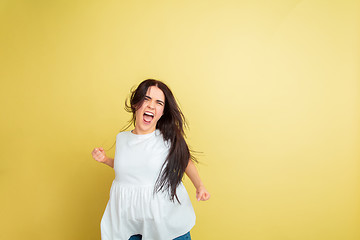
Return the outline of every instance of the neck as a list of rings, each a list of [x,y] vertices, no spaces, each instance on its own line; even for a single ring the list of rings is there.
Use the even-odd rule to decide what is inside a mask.
[[[136,129],[132,130],[132,133],[139,135],[142,135],[151,133],[156,130],[156,128],[152,129],[146,130],[139,129],[139,128],[135,126],[135,128]]]

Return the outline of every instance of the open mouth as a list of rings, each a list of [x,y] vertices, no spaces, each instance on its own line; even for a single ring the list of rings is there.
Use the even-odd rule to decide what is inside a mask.
[[[151,123],[151,121],[152,121],[154,117],[154,113],[149,112],[145,112],[143,116],[143,119],[145,123]]]

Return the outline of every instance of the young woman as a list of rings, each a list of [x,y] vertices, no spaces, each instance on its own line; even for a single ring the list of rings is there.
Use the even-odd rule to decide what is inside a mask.
[[[196,199],[204,201],[209,199],[210,195],[201,180],[194,164],[195,158],[191,153],[185,139],[184,129],[185,119],[171,91],[163,82],[152,79],[146,79],[131,93],[130,104],[126,104],[127,110],[133,114],[130,123],[135,125],[134,129],[130,131],[122,131],[116,135],[116,146],[114,159],[107,157],[103,148],[95,148],[92,152],[93,159],[106,164],[115,169],[115,177],[110,190],[110,197],[101,221],[101,240],[133,240],[137,239],[150,240],[175,240],[191,239],[190,231],[195,224],[195,214],[187,192],[182,182],[184,172],[189,177],[196,189]]]

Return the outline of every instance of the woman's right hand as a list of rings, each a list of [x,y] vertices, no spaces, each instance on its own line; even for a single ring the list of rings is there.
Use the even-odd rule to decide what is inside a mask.
[[[92,152],[92,157],[97,161],[101,163],[105,163],[107,159],[107,157],[103,148],[101,147],[99,148],[94,148],[94,150]]]

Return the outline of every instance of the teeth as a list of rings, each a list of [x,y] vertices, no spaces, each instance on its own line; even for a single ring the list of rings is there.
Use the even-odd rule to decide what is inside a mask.
[[[154,115],[155,114],[148,112],[143,113],[145,114],[153,117]]]

